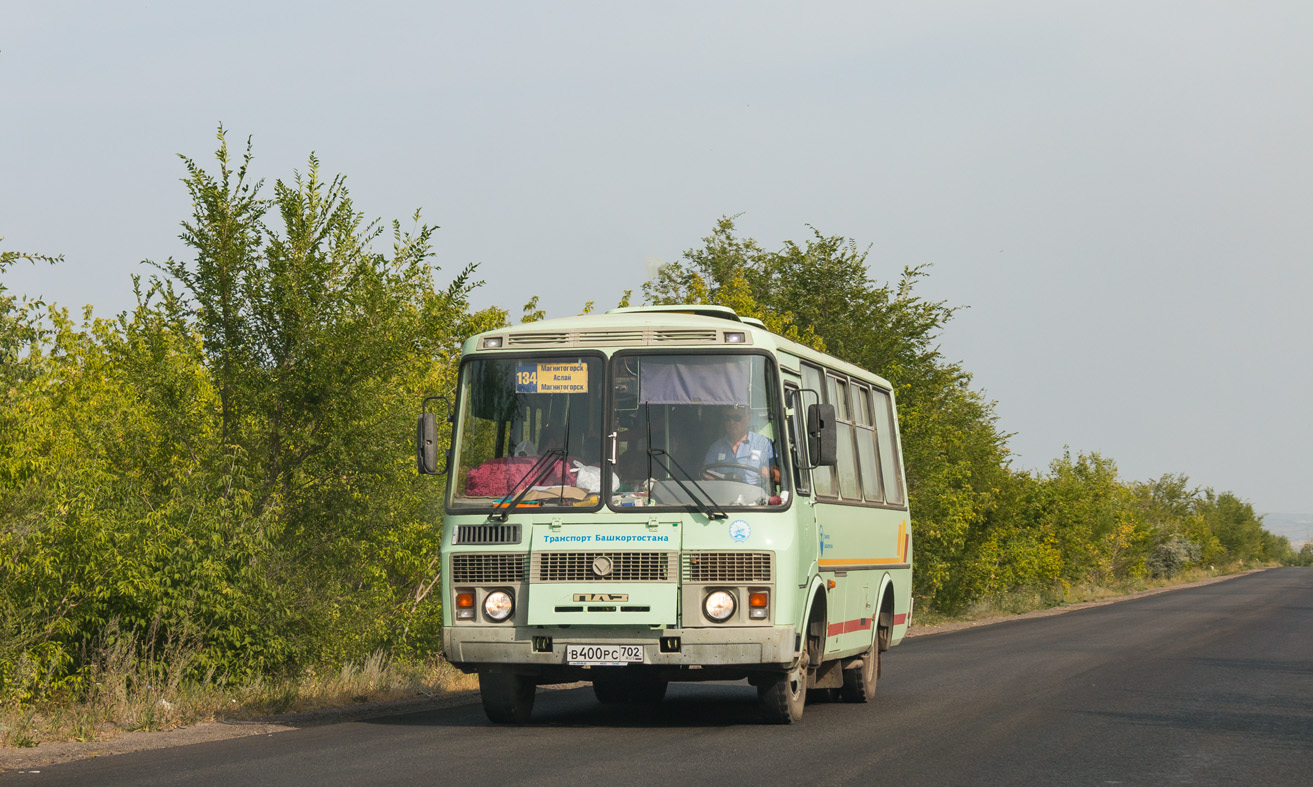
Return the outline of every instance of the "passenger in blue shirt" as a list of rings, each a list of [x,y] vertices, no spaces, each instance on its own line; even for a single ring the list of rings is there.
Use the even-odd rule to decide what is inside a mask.
[[[780,480],[780,473],[772,440],[748,429],[749,409],[741,406],[726,407],[722,415],[724,434],[708,447],[704,462],[704,478],[711,480],[727,478],[761,486],[763,476],[768,477],[777,485]],[[743,469],[737,470],[724,466],[728,464],[742,465]]]

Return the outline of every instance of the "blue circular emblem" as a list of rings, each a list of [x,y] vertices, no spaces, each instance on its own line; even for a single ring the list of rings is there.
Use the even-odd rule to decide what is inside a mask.
[[[737,543],[743,543],[751,536],[751,526],[744,520],[740,519],[732,522],[729,526],[729,535],[732,540]]]

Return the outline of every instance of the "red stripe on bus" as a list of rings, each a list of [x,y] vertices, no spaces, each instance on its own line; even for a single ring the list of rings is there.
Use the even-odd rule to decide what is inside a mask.
[[[860,618],[862,619],[851,620],[839,623],[830,624],[827,629],[827,635],[832,636],[864,630],[870,630],[872,623],[872,618]]]
[[[857,631],[870,630],[874,619],[869,618],[862,618],[858,619],[831,624],[827,627],[827,636],[835,636]],[[907,619],[907,614],[903,613],[894,615],[894,625],[901,625],[905,623]]]

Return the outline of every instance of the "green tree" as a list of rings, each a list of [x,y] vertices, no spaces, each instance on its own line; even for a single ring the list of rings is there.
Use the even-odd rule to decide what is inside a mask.
[[[896,286],[872,280],[866,252],[850,239],[826,236],[815,230],[805,243],[786,242],[780,252],[765,251],[755,240],[738,237],[733,218],[722,218],[700,247],[686,251],[681,260],[662,267],[643,289],[647,301],[657,303],[716,303],[760,319],[775,332],[830,353],[887,377],[896,387],[912,509],[917,527],[917,593],[923,598],[950,604],[944,593],[963,584],[952,580],[967,550],[972,530],[982,527],[1007,476],[1005,436],[998,431],[992,404],[971,387],[971,377],[960,366],[941,356],[937,339],[956,311],[945,303],[923,299],[916,293],[917,282],[927,274],[924,268],[904,268]]]
[[[39,362],[41,341],[49,334],[40,319],[45,305],[43,301],[14,297],[0,278],[0,393],[30,376]],[[4,238],[0,235],[0,277],[17,262],[56,264],[63,260],[59,257],[3,249]]]
[[[83,657],[99,638],[123,631],[150,646],[188,640],[198,651],[193,668],[231,679],[360,657],[383,646],[400,655],[427,653],[439,639],[440,608],[430,593],[436,571],[440,503],[434,486],[413,473],[413,423],[420,396],[451,390],[462,337],[506,322],[503,310],[470,311],[467,296],[478,284],[469,265],[442,288],[435,288],[428,225],[406,232],[392,222],[389,253],[374,250],[387,228],[355,211],[341,177],[324,179],[313,156],[307,174],[275,183],[270,200],[248,176],[251,149],[234,169],[221,128],[217,176],[185,160],[195,213],[182,232],[194,255],[158,265],[164,276],[137,283],[138,306],[112,320],[85,318],[79,325],[57,308],[37,313],[0,293],[7,380],[16,380],[14,357],[23,362],[22,384],[0,387],[0,613],[0,694],[21,700],[76,685]]]
[[[1313,566],[1313,542],[1308,542],[1302,546],[1298,554],[1295,564],[1302,566]]]
[[[430,239],[434,228],[420,223],[408,233],[392,222],[390,255],[373,250],[385,229],[355,209],[342,176],[326,179],[312,155],[306,173],[275,183],[271,201],[260,197],[260,183],[249,183],[250,147],[239,168],[233,169],[222,129],[215,177],[187,159],[187,187],[197,208],[182,237],[194,252],[192,260],[169,260],[159,266],[182,287],[169,309],[172,319],[195,324],[220,397],[218,451],[241,460],[253,517],[269,520],[275,558],[267,569],[297,616],[283,625],[298,652],[321,649],[336,658],[395,641],[398,633],[416,631],[408,615],[425,614],[429,630],[435,625],[436,604],[422,610],[404,602],[436,563],[438,513],[431,488],[414,477],[409,448],[414,410],[422,394],[448,389],[462,337],[505,320],[504,311],[469,312],[474,266],[467,266],[444,290],[433,290]]]

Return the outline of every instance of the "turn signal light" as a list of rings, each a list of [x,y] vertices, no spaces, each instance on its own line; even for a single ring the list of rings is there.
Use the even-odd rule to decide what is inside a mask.
[[[755,608],[762,608],[768,606],[768,594],[764,592],[753,592],[749,594],[749,606]]]
[[[470,592],[458,593],[455,597],[455,617],[457,620],[470,621],[474,620],[476,615],[475,610],[475,594]]]

